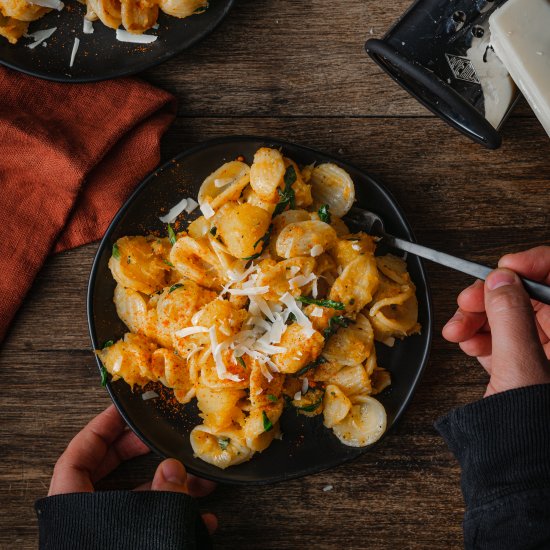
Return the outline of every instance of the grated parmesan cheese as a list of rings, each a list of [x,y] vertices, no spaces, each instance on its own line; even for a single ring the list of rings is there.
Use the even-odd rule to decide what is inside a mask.
[[[272,355],[273,354],[285,353],[288,349],[285,347],[272,345],[258,340],[256,343],[256,349],[261,352]]]
[[[273,313],[269,307],[268,303],[259,295],[250,298],[251,302],[255,303],[260,311],[273,323],[275,322],[275,318]]]
[[[62,1],[58,0],[29,0],[30,4],[53,9],[60,11],[64,8],[64,4]]]
[[[57,29],[57,27],[53,27],[48,29],[40,30],[30,34],[26,35],[26,37],[33,38],[34,42],[26,45],[29,49],[33,49],[40,44],[52,36]]]
[[[187,208],[188,204],[188,199],[184,198],[174,206],[172,207],[166,215],[159,217],[160,221],[163,223],[174,223],[179,215]]]
[[[143,44],[148,44],[156,41],[158,37],[153,35],[137,34],[132,34],[125,30],[121,29],[116,29],[116,40],[123,42]]]
[[[301,400],[302,396],[302,395],[301,391],[297,391],[299,392],[296,392],[293,399],[296,401],[297,401]]]
[[[79,47],[80,41],[78,37],[75,37],[70,59],[69,67],[73,67],[74,61]]]
[[[300,271],[300,267],[298,266],[291,266],[289,270],[291,277],[292,277],[296,276],[299,271]]]
[[[89,20],[84,17],[83,22],[83,33],[86,34],[92,34],[94,31],[94,29],[92,21]]]
[[[307,338],[311,337],[315,333],[311,321],[307,317],[301,310],[293,297],[288,293],[286,293],[281,296],[280,301],[286,305],[288,309],[288,313],[286,316],[287,319],[289,313],[293,313],[295,315],[297,323],[302,327],[304,333]]]
[[[141,396],[144,401],[156,398],[160,397],[159,396],[155,391],[151,390],[150,391],[144,392]]]
[[[312,285],[312,295],[315,300],[318,296],[318,289],[317,282],[318,284],[318,279],[317,277],[313,280]]]
[[[219,379],[225,379],[237,382],[239,382],[243,380],[238,376],[228,372],[225,364],[221,355],[221,351],[227,347],[227,343],[225,342],[218,344],[216,332],[216,327],[213,326],[208,330],[210,338],[212,354],[215,362],[217,374]]]
[[[213,217],[215,213],[215,212],[211,206],[208,202],[204,202],[201,206],[200,204],[200,209],[207,220]]]
[[[122,364],[122,357],[119,357],[112,367],[113,374],[120,372]]]
[[[299,275],[289,280],[289,283],[291,288],[295,288],[302,287],[316,279],[316,276],[312,273],[307,276],[303,275]]]
[[[199,326],[192,326],[194,327],[189,327],[181,329],[173,333],[176,337],[183,338],[190,335],[200,333],[206,333],[210,331],[207,327]]]
[[[324,251],[323,247],[321,245],[317,244],[318,245],[314,245],[311,250],[310,253],[312,257],[316,257],[322,254]]]
[[[228,289],[228,292],[233,295],[252,296],[263,294],[267,293],[269,290],[269,286],[263,286],[261,287],[251,287],[239,289]]]
[[[307,393],[307,392],[309,388],[309,382],[307,377],[305,378],[304,379],[302,385],[302,390],[301,388],[302,395]]]
[[[220,188],[224,187],[228,185],[234,181],[234,178],[218,178],[214,180],[214,185],[216,188]]]
[[[233,283],[239,282],[243,280],[255,271],[257,270],[258,266],[253,264],[247,269],[241,273],[235,270],[228,270],[227,273]]]
[[[185,209],[186,213],[190,214],[191,213],[199,206],[198,202],[196,202],[193,198],[189,197],[188,199],[187,197],[187,205]]]
[[[317,306],[311,311],[310,316],[315,317],[322,317],[323,315],[323,309],[320,307]]]

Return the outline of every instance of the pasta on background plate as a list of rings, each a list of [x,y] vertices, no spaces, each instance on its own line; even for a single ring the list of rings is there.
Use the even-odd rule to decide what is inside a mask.
[[[225,164],[204,180],[197,197],[202,214],[181,231],[174,231],[173,223],[198,205],[191,199],[184,199],[160,219],[167,224],[168,236],[127,236],[115,242],[109,266],[117,284],[114,296],[117,313],[130,331],[120,340],[96,352],[114,381],[120,378],[133,387],[156,381],[173,390],[178,402],[187,403],[196,398],[203,422],[192,430],[190,438],[196,457],[221,468],[239,464],[267,448],[274,438],[281,438],[280,419],[285,405],[308,417],[323,415],[323,423],[345,445],[360,447],[375,443],[386,430],[386,410],[374,396],[391,384],[390,373],[377,364],[374,340],[389,344],[420,331],[415,290],[404,261],[393,255],[375,256],[376,239],[362,232],[353,234],[342,219],[355,201],[354,185],[348,173],[333,163],[301,167],[276,149],[260,148],[249,167],[242,158]]]
[[[85,20],[91,22],[99,20],[106,26],[116,30],[121,26],[128,32],[134,34],[141,34],[156,25],[159,11],[178,18],[185,18],[192,15],[204,12],[208,6],[208,0],[78,0],[86,6]],[[42,17],[53,10],[61,11],[64,7],[64,3],[60,0],[0,0],[0,35],[7,39],[11,44],[16,44],[21,37],[26,35],[30,23]]]

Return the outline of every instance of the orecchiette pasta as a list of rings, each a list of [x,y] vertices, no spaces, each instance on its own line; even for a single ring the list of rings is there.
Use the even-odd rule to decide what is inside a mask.
[[[320,206],[324,204],[328,204],[332,213],[338,217],[343,217],[350,209],[355,199],[355,188],[352,180],[348,173],[343,169],[332,163],[324,163],[314,168],[311,173],[310,182],[312,186],[312,193],[315,205]]]
[[[133,387],[157,382],[171,389],[180,404],[196,399],[203,423],[192,430],[190,438],[195,455],[221,468],[237,465],[267,448],[281,434],[280,419],[285,404],[304,416],[323,415],[324,423],[344,445],[365,446],[374,442],[385,432],[386,416],[382,403],[373,398],[391,384],[391,374],[378,365],[374,341],[388,343],[419,331],[415,290],[403,260],[391,255],[375,257],[376,242],[365,233],[351,233],[339,216],[345,215],[354,199],[353,183],[346,172],[332,163],[302,168],[275,149],[261,148],[249,167],[243,160],[229,161],[204,180],[198,199],[204,214],[188,224],[187,230],[171,234],[171,241],[150,236],[123,237],[115,243],[109,265],[117,285],[113,296],[117,312],[129,331],[123,339],[97,352],[112,381],[122,378]],[[311,208],[311,193],[317,202],[318,211]]]
[[[250,184],[255,193],[263,200],[267,202],[276,203],[278,199],[277,189],[283,184],[283,178],[285,174],[285,164],[281,153],[277,149],[261,148],[255,154],[253,163],[250,170]]]
[[[378,440],[385,431],[387,419],[385,410],[382,404],[372,397],[365,396],[362,403],[353,405],[345,418],[332,427],[336,436],[345,444],[350,446],[359,447],[365,446],[373,443]]]

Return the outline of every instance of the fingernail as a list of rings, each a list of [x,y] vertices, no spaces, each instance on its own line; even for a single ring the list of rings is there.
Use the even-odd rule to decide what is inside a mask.
[[[163,464],[163,475],[166,481],[177,484],[184,484],[186,475],[185,470],[182,464],[178,461],[174,460],[170,460]]]
[[[457,310],[454,314],[447,322],[445,326],[451,325],[451,324],[462,321],[464,317],[461,311],[459,310]]]
[[[488,277],[486,281],[486,285],[489,290],[494,290],[501,287],[514,284],[516,281],[516,276],[513,272],[506,270],[497,269],[491,273]]]

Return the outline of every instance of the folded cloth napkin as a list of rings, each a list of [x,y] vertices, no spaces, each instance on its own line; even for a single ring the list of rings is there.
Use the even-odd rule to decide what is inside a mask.
[[[61,251],[99,239],[120,206],[139,181],[158,164],[160,157],[159,140],[174,118],[176,106],[174,97],[141,81],[128,79],[88,84],[66,84],[47,82],[0,67],[0,342],[37,273],[50,253]]]

